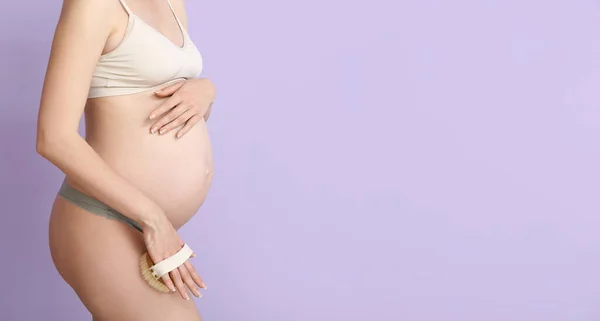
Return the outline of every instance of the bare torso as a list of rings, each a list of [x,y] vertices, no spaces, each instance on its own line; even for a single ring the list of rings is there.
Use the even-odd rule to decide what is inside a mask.
[[[138,94],[94,99],[89,100],[85,110],[86,126],[86,141],[103,159],[114,170],[148,195],[165,211],[175,227],[178,228],[190,219],[199,209],[207,194],[212,180],[213,166],[212,151],[206,124],[203,119],[181,138],[174,137],[177,131],[173,130],[163,135],[151,134],[149,129],[154,120],[149,119],[150,112],[165,100],[155,97],[152,90]]]

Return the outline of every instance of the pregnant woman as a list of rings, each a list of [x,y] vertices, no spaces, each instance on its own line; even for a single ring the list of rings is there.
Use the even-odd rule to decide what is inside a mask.
[[[212,154],[206,124],[215,93],[211,80],[198,77],[202,69],[201,55],[187,33],[187,19],[183,0],[81,0],[65,0],[55,33],[43,88],[38,120],[37,152],[67,174],[52,207],[49,226],[49,241],[53,261],[60,274],[73,289],[96,321],[202,320],[188,292],[200,297],[199,288],[207,288],[188,259],[194,256],[189,247],[178,235],[177,230],[195,214],[205,199],[212,181]],[[155,282],[162,282],[169,292],[157,291],[141,274],[139,262],[145,252],[151,260],[150,265],[165,262],[162,273],[154,274]],[[85,140],[77,133],[81,115],[85,113],[86,131]]]

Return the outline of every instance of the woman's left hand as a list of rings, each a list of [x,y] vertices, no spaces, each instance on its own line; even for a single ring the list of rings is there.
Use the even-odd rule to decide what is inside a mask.
[[[163,98],[170,97],[151,113],[150,119],[158,119],[151,127],[150,131],[153,134],[157,132],[161,135],[166,133],[175,128],[184,125],[176,134],[177,138],[181,137],[191,129],[202,117],[206,121],[210,115],[211,107],[215,97],[215,89],[213,83],[207,78],[197,78],[178,82],[155,92],[156,96]]]

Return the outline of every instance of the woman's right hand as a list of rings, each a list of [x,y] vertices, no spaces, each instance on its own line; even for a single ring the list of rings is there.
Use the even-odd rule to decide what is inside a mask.
[[[177,253],[183,247],[184,243],[171,223],[165,215],[160,215],[157,221],[150,226],[144,226],[143,231],[144,241],[146,245],[147,251],[151,259],[155,264]],[[178,291],[184,299],[189,300],[189,296],[186,287],[197,297],[201,297],[198,287],[207,289],[202,280],[198,275],[188,259],[185,263],[162,277],[162,280],[172,292]]]

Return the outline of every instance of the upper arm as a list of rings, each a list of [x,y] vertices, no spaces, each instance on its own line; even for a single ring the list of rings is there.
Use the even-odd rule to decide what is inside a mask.
[[[77,130],[86,101],[93,72],[107,40],[112,31],[115,8],[113,1],[97,0],[64,0],[59,20],[55,32],[41,96],[40,108],[38,118],[38,135],[44,136],[51,132],[59,130],[70,131]]]

